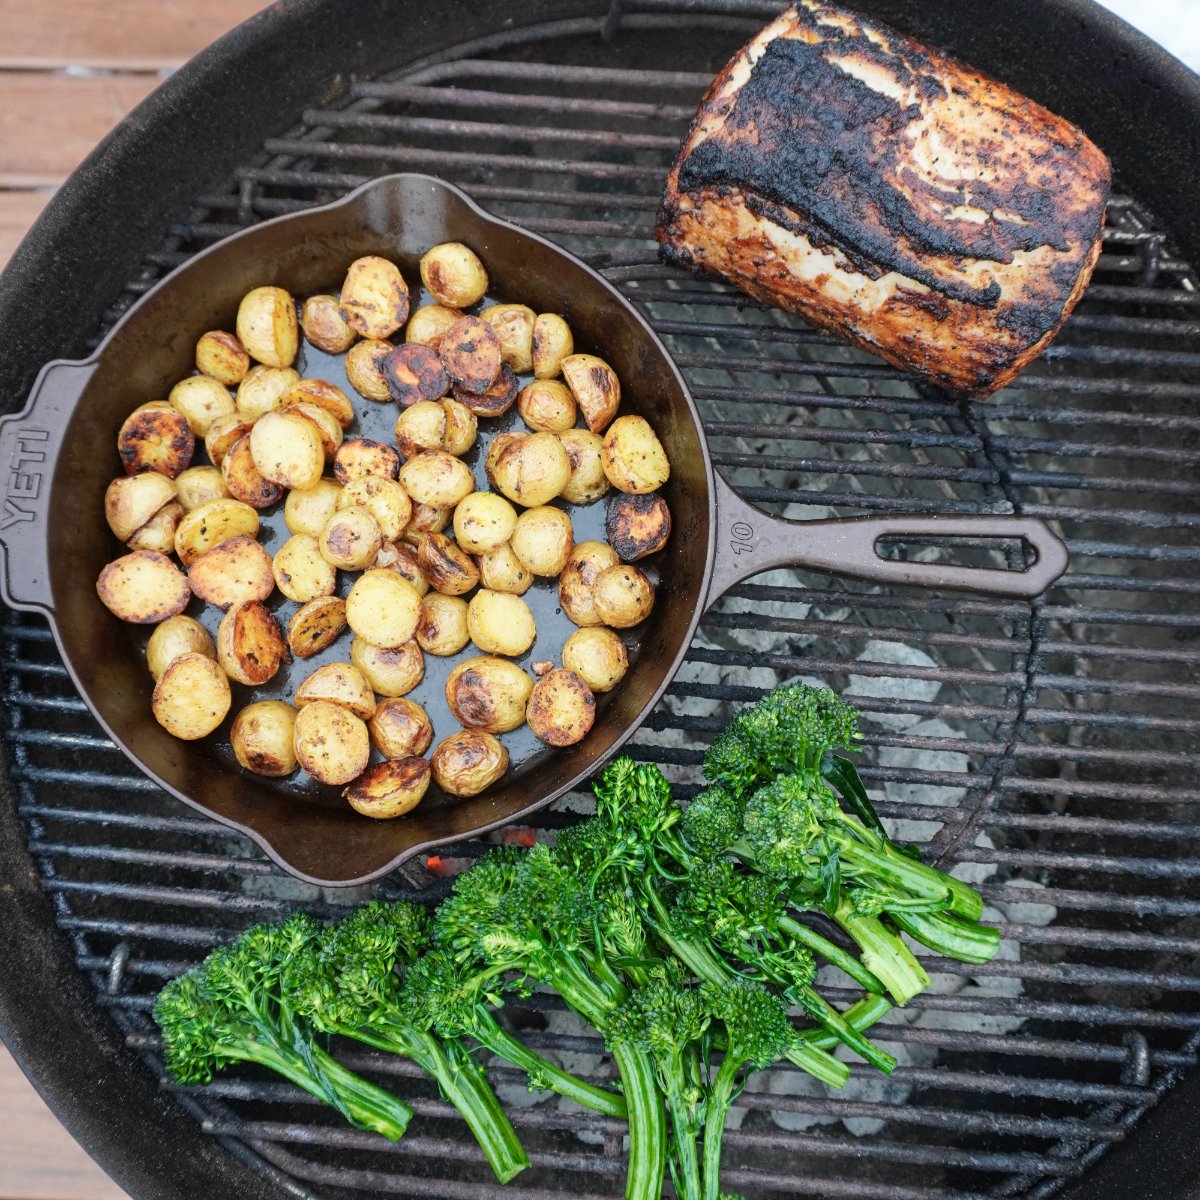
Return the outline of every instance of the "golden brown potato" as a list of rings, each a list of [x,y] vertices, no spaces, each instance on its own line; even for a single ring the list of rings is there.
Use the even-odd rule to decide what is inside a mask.
[[[223,721],[231,706],[232,698],[228,680],[218,664],[201,652],[181,655],[169,665],[157,682],[152,695],[152,710],[156,720],[172,735],[183,740],[196,740],[213,732]]]
[[[526,507],[536,507],[544,505],[559,495],[570,479],[570,466],[568,457],[558,437],[551,433],[535,433],[504,448],[495,462],[493,471],[495,487],[507,498]]]
[[[439,402],[445,415],[445,428],[441,447],[445,452],[457,456],[464,455],[473,445],[477,437],[478,423],[475,415],[460,402],[452,398],[444,398]]]
[[[419,685],[424,677],[424,658],[420,646],[413,640],[389,647],[378,646],[356,636],[351,643],[351,661],[360,670],[376,694],[389,698],[403,696]]]
[[[433,246],[420,260],[419,269],[423,284],[440,304],[460,308],[469,307],[483,298],[488,286],[487,273],[477,255],[461,242],[447,242]]]
[[[99,575],[96,586],[98,595],[107,608],[123,621],[139,624],[157,624],[181,612],[191,599],[186,576],[162,553],[151,550],[137,550],[107,564]]]
[[[496,733],[510,732],[525,722],[525,710],[533,685],[532,679],[515,664],[504,658],[481,656],[461,662],[450,672],[445,684],[446,699],[452,713],[466,727]]]
[[[401,536],[407,526],[412,514],[412,503],[407,493],[396,480],[380,475],[364,475],[351,480],[343,489],[337,501],[337,508],[361,507],[372,513],[378,523],[385,542],[393,542]]]
[[[503,776],[508,766],[508,752],[500,741],[488,733],[475,730],[464,730],[444,739],[435,750],[431,758],[431,768],[434,780],[443,791],[450,795],[465,797],[477,795]]]
[[[575,545],[559,579],[558,591],[560,606],[571,621],[580,627],[603,625],[593,606],[593,589],[599,573],[619,563],[617,553],[607,544],[597,541],[587,541]]]
[[[289,411],[265,413],[256,423],[250,435],[251,456],[257,470],[267,480],[285,488],[308,489],[321,480],[325,459],[322,438],[315,425],[301,414]]]
[[[293,706],[282,701],[259,701],[244,707],[234,719],[230,734],[230,743],[238,763],[246,770],[269,777],[284,777],[295,771],[298,765],[294,747],[294,733],[297,711]]]
[[[519,516],[510,544],[514,553],[524,566],[536,575],[550,577],[559,575],[566,565],[574,545],[572,526],[568,515],[560,509],[544,506],[528,509]]]
[[[345,610],[345,600],[335,596],[322,596],[305,603],[292,617],[288,625],[287,638],[290,651],[297,658],[306,659],[326,649],[335,642],[346,627]]]
[[[454,397],[466,408],[478,417],[494,418],[504,414],[511,408],[518,395],[519,383],[511,368],[505,364],[501,366],[498,374],[490,386],[479,392],[469,390],[460,385],[454,386]]]
[[[180,521],[175,534],[175,551],[184,566],[190,566],[200,555],[230,538],[240,536],[256,537],[260,523],[258,514],[253,507],[233,498],[225,498],[208,502],[187,513]]]
[[[376,646],[389,647],[399,646],[412,638],[416,630],[420,612],[421,596],[409,581],[390,569],[373,568],[366,571],[356,580],[347,597],[346,614],[348,624],[355,634]]]
[[[472,641],[483,653],[513,657],[518,657],[528,651],[535,639],[536,631],[534,617],[527,603],[519,596],[509,593],[481,589],[475,593],[468,606],[468,630]]]
[[[297,534],[288,539],[276,553],[272,561],[274,579],[279,589],[288,599],[303,604],[319,597],[332,596],[336,587],[336,568],[321,555],[317,538],[310,534]]]
[[[418,549],[427,534],[443,532],[450,524],[453,510],[447,508],[438,508],[414,502],[411,518],[403,536],[403,540]]]
[[[330,413],[344,430],[350,426],[355,416],[353,405],[342,389],[327,381],[314,378],[298,379],[284,395],[278,406],[282,411],[299,404],[311,404],[324,409]]]
[[[216,656],[215,645],[210,635],[198,621],[184,615],[177,615],[168,618],[156,627],[149,637],[146,648],[147,667],[153,679],[157,681],[173,661],[186,654],[198,653],[215,660]]]
[[[534,574],[519,560],[509,544],[479,556],[478,565],[481,584],[489,590],[521,595],[528,591],[534,581]]]
[[[344,486],[353,480],[369,476],[381,476],[395,480],[400,468],[400,458],[396,450],[382,443],[363,437],[354,437],[344,441],[335,456],[333,466],[335,476]]]
[[[614,371],[605,361],[591,354],[571,354],[561,361],[561,371],[583,415],[589,430],[595,433],[603,433],[618,411],[621,394],[620,383]]]
[[[435,401],[446,395],[450,386],[449,377],[436,352],[429,347],[415,343],[406,343],[393,349],[382,361],[382,371],[392,398],[405,407],[420,401]]]
[[[169,555],[174,550],[174,538],[179,522],[185,514],[183,506],[175,500],[163,507],[132,535],[125,544],[132,550],[153,550]]]
[[[570,429],[558,435],[570,462],[570,478],[561,493],[562,498],[573,504],[587,505],[602,497],[611,487],[603,468],[602,449],[602,438],[586,429]]]
[[[214,467],[219,468],[230,448],[242,437],[251,433],[254,421],[239,412],[234,413],[214,419],[204,439],[205,448]]]
[[[185,418],[195,437],[204,438],[212,422],[219,417],[229,415],[235,412],[234,398],[226,387],[208,376],[198,375],[183,379],[172,388],[167,399]]]
[[[237,682],[250,686],[257,686],[268,682],[290,658],[289,650],[274,616],[261,601],[251,600],[231,606],[220,622],[216,638],[217,658],[226,675]]]
[[[206,602],[222,608],[252,600],[266,600],[274,590],[275,582],[271,559],[265,549],[251,537],[239,536],[225,541],[196,558],[188,570],[188,581],[193,593]]]
[[[233,497],[258,509],[270,508],[284,496],[284,488],[263,476],[254,461],[252,449],[252,432],[233,444],[222,461],[221,470],[226,486]]]
[[[535,380],[521,390],[517,400],[518,412],[527,426],[535,432],[561,433],[572,428],[575,424],[578,412],[574,399],[566,386],[556,380]]]
[[[454,511],[453,523],[455,537],[460,547],[471,554],[485,554],[509,542],[516,525],[517,514],[512,505],[504,497],[488,492],[473,492],[460,501]]]
[[[621,564],[602,571],[593,585],[592,598],[595,612],[606,625],[616,628],[626,628],[636,625],[650,615],[654,601],[654,589],[646,575],[636,567],[628,564]]]
[[[418,308],[411,316],[405,331],[405,342],[409,343],[425,345],[436,351],[446,330],[464,315],[455,307],[434,304]]]
[[[665,451],[649,423],[641,416],[627,415],[616,419],[609,428],[603,439],[602,455],[604,471],[612,485],[625,493],[648,494],[664,484],[669,477],[670,469]]]
[[[357,337],[355,331],[341,315],[337,298],[329,294],[313,295],[305,300],[301,310],[300,326],[304,336],[312,345],[329,354],[341,354],[348,350]]]
[[[534,686],[527,706],[527,723],[540,740],[557,748],[577,744],[591,730],[595,716],[595,699],[588,685],[575,673],[566,669],[557,669],[546,673]]]
[[[176,477],[177,498],[185,512],[189,512],[211,501],[228,497],[229,493],[220,471],[215,466],[198,466],[189,468]]]
[[[262,286],[253,289],[245,295],[240,303],[236,320],[237,336],[252,358],[265,365],[273,367],[289,367],[295,359],[299,344],[296,305],[291,295],[280,287]]]
[[[502,359],[514,372],[522,374],[530,372],[533,366],[532,349],[535,315],[532,309],[522,304],[498,304],[487,307],[481,311],[480,318],[489,324],[496,333],[501,345]]]
[[[394,348],[391,342],[379,339],[370,339],[356,343],[346,355],[344,364],[348,381],[355,390],[366,399],[380,402],[390,400],[391,396],[384,371],[384,363]]]
[[[381,547],[372,567],[393,570],[410,582],[422,597],[429,592],[431,586],[420,570],[417,552],[413,546],[403,542],[385,542]]]
[[[208,331],[197,342],[195,353],[195,366],[200,373],[215,379],[226,387],[236,387],[246,375],[250,367],[250,355],[237,337],[227,331]]]
[[[350,663],[334,662],[319,667],[302,681],[295,694],[295,705],[301,709],[313,703],[330,703],[346,709],[364,721],[373,716],[376,708],[376,701],[368,682],[359,669]]]
[[[289,493],[285,503],[284,516],[288,530],[294,534],[306,533],[319,537],[337,508],[342,486],[335,481],[324,478],[309,488],[296,490]]]
[[[450,539],[439,533],[429,533],[422,540],[417,550],[418,562],[422,573],[434,589],[446,595],[461,595],[471,590],[479,581],[479,572],[473,559]]]
[[[623,561],[636,561],[660,550],[668,541],[671,530],[671,518],[669,508],[661,496],[656,494],[625,495],[614,498],[609,505],[606,517],[606,535],[610,544]]]
[[[601,626],[577,629],[567,640],[562,651],[563,666],[581,678],[595,694],[610,691],[626,674],[629,663],[627,650],[620,636],[612,629]]]
[[[490,485],[494,488],[496,484],[495,468],[502,454],[511,447],[525,441],[530,435],[520,432],[502,432],[494,435],[488,445],[487,453],[485,457],[485,473]]]
[[[294,733],[294,748],[300,766],[320,783],[337,786],[349,783],[363,773],[369,763],[370,745],[366,724],[351,712],[336,704],[319,700],[302,707],[296,719]]]
[[[424,452],[440,451],[444,440],[446,420],[446,413],[441,405],[432,401],[417,401],[399,413],[394,429],[394,437],[400,454],[407,459]]]
[[[452,656],[462,650],[470,640],[467,619],[467,603],[459,597],[432,592],[422,598],[420,617],[415,637],[418,644],[425,652],[444,657]]]
[[[427,790],[431,779],[431,767],[423,758],[410,756],[402,759],[383,762],[370,767],[342,793],[355,812],[374,819],[392,819],[405,815],[418,805]]]
[[[425,709],[415,702],[404,698],[388,698],[379,703],[375,714],[368,723],[370,735],[377,749],[389,760],[423,755],[432,742],[433,728]]]
[[[537,379],[555,379],[562,371],[563,360],[573,354],[574,346],[572,333],[566,321],[558,314],[544,313],[538,315],[535,321],[532,336],[532,369]]]
[[[129,475],[153,471],[175,479],[190,465],[195,450],[195,436],[184,414],[168,401],[141,405],[123,423],[118,435],[118,451],[125,470]]]
[[[251,368],[238,386],[236,396],[236,412],[251,424],[264,414],[282,408],[285,399],[300,380],[298,372],[292,367],[277,368],[259,364]]]
[[[364,338],[385,339],[403,326],[409,311],[409,292],[399,268],[393,263],[378,256],[364,256],[351,263],[342,286],[339,302],[339,311],[344,320]]]
[[[334,511],[317,537],[321,555],[335,567],[346,570],[364,570],[374,562],[383,543],[382,535],[375,517],[367,510],[357,507]]]
[[[339,422],[328,410],[307,402],[300,402],[291,405],[284,412],[288,415],[295,414],[311,422],[317,432],[321,445],[324,460],[331,463],[344,439],[344,432]]]
[[[399,482],[413,500],[431,507],[451,509],[474,490],[474,478],[470,469],[461,459],[441,451],[425,451],[407,460],[399,470]]]
[[[502,364],[500,343],[491,326],[475,317],[464,316],[446,330],[439,344],[438,352],[452,382],[470,393],[484,393],[496,379]]]

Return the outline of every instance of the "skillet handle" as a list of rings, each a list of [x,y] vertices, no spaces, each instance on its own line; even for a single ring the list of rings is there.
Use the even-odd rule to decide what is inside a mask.
[[[45,365],[37,378],[24,412],[0,418],[0,484],[3,488],[3,509],[0,515],[0,545],[3,549],[3,563],[0,572],[0,594],[10,607],[49,615],[53,609],[48,542],[52,482],[66,427],[76,403],[96,367],[95,361],[56,360]],[[65,511],[58,519],[73,519]]]
[[[717,523],[716,553],[705,609],[732,587],[763,571],[786,566],[806,568],[859,579],[1027,599],[1040,595],[1064,573],[1068,564],[1067,547],[1040,519],[1000,516],[846,518],[795,522],[774,517],[747,503],[714,471]],[[877,543],[881,537],[967,537],[975,539],[1022,539],[1036,550],[1038,560],[1024,572],[885,559],[878,554]]]

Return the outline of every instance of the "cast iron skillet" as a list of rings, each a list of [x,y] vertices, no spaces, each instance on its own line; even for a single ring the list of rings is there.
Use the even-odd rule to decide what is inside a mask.
[[[149,776],[188,805],[248,834],[283,868],[311,882],[346,886],[378,878],[415,853],[484,833],[547,804],[597,770],[633,733],[675,676],[703,611],[731,586],[763,570],[787,564],[879,581],[1024,597],[1037,596],[1061,575],[1068,561],[1064,545],[1038,520],[1000,517],[848,519],[797,523],[776,519],[744,503],[713,470],[694,403],[676,367],[653,331],[619,292],[588,267],[550,242],[489,216],[455,188],[432,177],[409,174],[373,180],[336,203],[262,223],[202,252],[155,287],[119,322],[87,361],[51,361],[40,373],[25,411],[0,424],[0,459],[13,467],[0,537],[5,553],[2,591],[9,605],[45,614],[79,692],[116,744]],[[121,553],[102,515],[104,488],[119,469],[114,432],[135,405],[164,396],[173,382],[191,372],[194,343],[206,329],[232,329],[238,300],[252,286],[275,283],[299,296],[336,289],[350,260],[368,253],[392,258],[415,284],[416,262],[427,247],[450,239],[473,246],[488,267],[494,296],[566,315],[582,348],[609,360],[624,385],[621,412],[646,415],[666,447],[673,471],[664,493],[674,517],[672,540],[649,564],[659,588],[651,618],[631,634],[631,669],[619,687],[600,699],[592,733],[568,752],[545,749],[525,730],[506,737],[513,762],[505,778],[478,798],[457,801],[432,788],[418,810],[401,820],[377,823],[353,813],[335,793],[300,774],[289,781],[271,781],[240,771],[220,738],[187,744],[170,737],[151,716],[152,683],[140,654],[146,632],[123,625],[98,602],[93,583],[104,564]],[[879,538],[933,536],[1024,540],[1038,556],[1024,572],[886,560],[876,551]],[[539,641],[522,663],[555,657],[569,629],[549,580],[527,595],[539,626]],[[427,703],[438,740],[454,730],[440,688],[451,661],[426,656],[427,678],[412,698]],[[323,661],[348,657],[348,634],[325,656],[298,663],[253,697],[289,696],[297,681]],[[364,434],[389,441],[396,408],[363,401],[350,388]],[[572,511],[577,540],[602,536],[602,503]],[[342,383],[338,364],[307,347],[302,372]],[[265,519],[261,539],[272,552],[286,537],[280,507]],[[481,440],[469,458],[483,487],[482,457],[487,438],[505,424],[481,420]],[[250,695],[235,685],[234,713]]]

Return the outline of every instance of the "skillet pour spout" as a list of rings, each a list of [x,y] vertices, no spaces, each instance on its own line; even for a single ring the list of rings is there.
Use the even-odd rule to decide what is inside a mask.
[[[332,204],[278,218],[247,229],[195,256],[149,291],[116,325],[90,359],[45,366],[24,412],[0,422],[0,456],[21,468],[20,495],[10,493],[0,538],[5,557],[0,582],[9,604],[45,613],[79,693],[111,738],[144,773],[185,804],[250,836],[281,868],[321,885],[357,885],[382,876],[413,855],[477,836],[526,816],[588,780],[627,741],[655,705],[682,664],[702,612],[734,583],[775,566],[794,565],[876,581],[1027,597],[1039,594],[1066,568],[1066,548],[1041,522],[1017,517],[900,518],[781,522],[747,504],[713,471],[699,416],[684,380],[659,338],[630,302],[597,273],[555,244],[488,215],[458,189],[428,175],[404,174],[373,180]],[[93,583],[117,550],[104,519],[104,491],[120,464],[106,451],[132,406],[166,395],[172,383],[191,373],[194,343],[207,330],[232,329],[239,301],[249,289],[270,283],[299,296],[336,290],[351,260],[367,254],[392,259],[415,285],[420,255],[445,240],[466,243],[485,261],[495,296],[566,316],[580,349],[604,356],[625,386],[621,412],[641,414],[654,426],[673,466],[663,493],[673,516],[673,537],[647,568],[657,575],[658,600],[650,617],[630,633],[630,669],[619,687],[599,698],[592,732],[566,753],[543,746],[526,731],[511,735],[509,773],[480,796],[460,801],[431,787],[421,805],[402,819],[377,822],[354,813],[336,792],[304,776],[276,781],[241,771],[228,749],[228,725],[204,742],[178,742],[151,715],[151,684],[137,630],[119,623],[98,601]],[[897,560],[880,555],[884,540],[925,541],[953,538],[977,549],[1032,547],[1037,561],[1023,571]],[[548,585],[533,605],[539,623],[553,620],[557,594]],[[425,690],[433,702],[444,678],[441,661],[427,664]],[[282,531],[282,517],[264,513],[264,541]],[[362,422],[383,420],[384,405],[359,406]],[[471,462],[484,489],[482,438]],[[579,509],[577,531],[602,518]],[[234,708],[264,695],[238,695]]]

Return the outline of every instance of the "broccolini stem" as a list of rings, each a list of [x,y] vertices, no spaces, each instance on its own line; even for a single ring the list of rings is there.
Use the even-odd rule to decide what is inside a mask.
[[[947,913],[913,913],[889,911],[889,916],[899,928],[924,945],[946,956],[970,963],[985,963],[991,961],[998,951],[1001,939],[999,931],[990,926],[964,921]]]
[[[779,921],[778,928],[840,969],[868,992],[883,992],[883,983],[854,956],[813,930],[785,914]]]
[[[829,915],[850,935],[862,952],[863,963],[882,982],[897,1004],[902,1006],[929,986],[929,978],[921,965],[896,934],[892,932],[876,917],[855,914],[849,901],[843,897],[842,902]]]
[[[982,898],[973,888],[902,853],[889,843],[884,852],[877,851],[851,838],[839,839],[839,850],[843,861],[859,866],[868,873],[886,883],[915,895],[935,901],[944,898],[946,910],[971,920],[977,920],[982,912]]]
[[[861,1032],[875,1024],[893,1008],[892,1004],[884,996],[877,994],[869,994],[852,1005],[843,1015],[843,1019],[853,1028]],[[836,1033],[822,1029],[813,1029],[803,1032],[800,1036],[802,1041],[812,1047],[827,1050],[833,1049],[841,1039]]]
[[[627,1200],[661,1200],[666,1159],[666,1128],[663,1107],[655,1081],[654,1067],[649,1054],[626,1045],[617,1045],[613,1050],[613,1056],[621,1076],[628,1105],[629,1139],[628,1168],[625,1195]]]
[[[547,980],[570,1007],[596,1028],[603,1028],[607,1016],[615,1002],[590,975],[583,965],[569,956],[563,955],[557,958]]]
[[[672,1126],[674,1149],[671,1164],[673,1181],[678,1200],[701,1200],[700,1170],[697,1154],[697,1136],[699,1124],[692,1104],[685,1099],[686,1083],[681,1069],[678,1078],[666,1093],[666,1103]]]
[[[741,1062],[728,1048],[710,1088],[707,1100],[703,1148],[703,1200],[720,1200],[720,1169],[723,1135],[728,1111],[732,1101]]]
[[[838,1011],[811,988],[805,988],[799,995],[800,1002],[806,1013],[869,1063],[886,1074],[891,1074],[897,1064],[895,1058],[876,1046],[859,1031],[849,1024]]]

